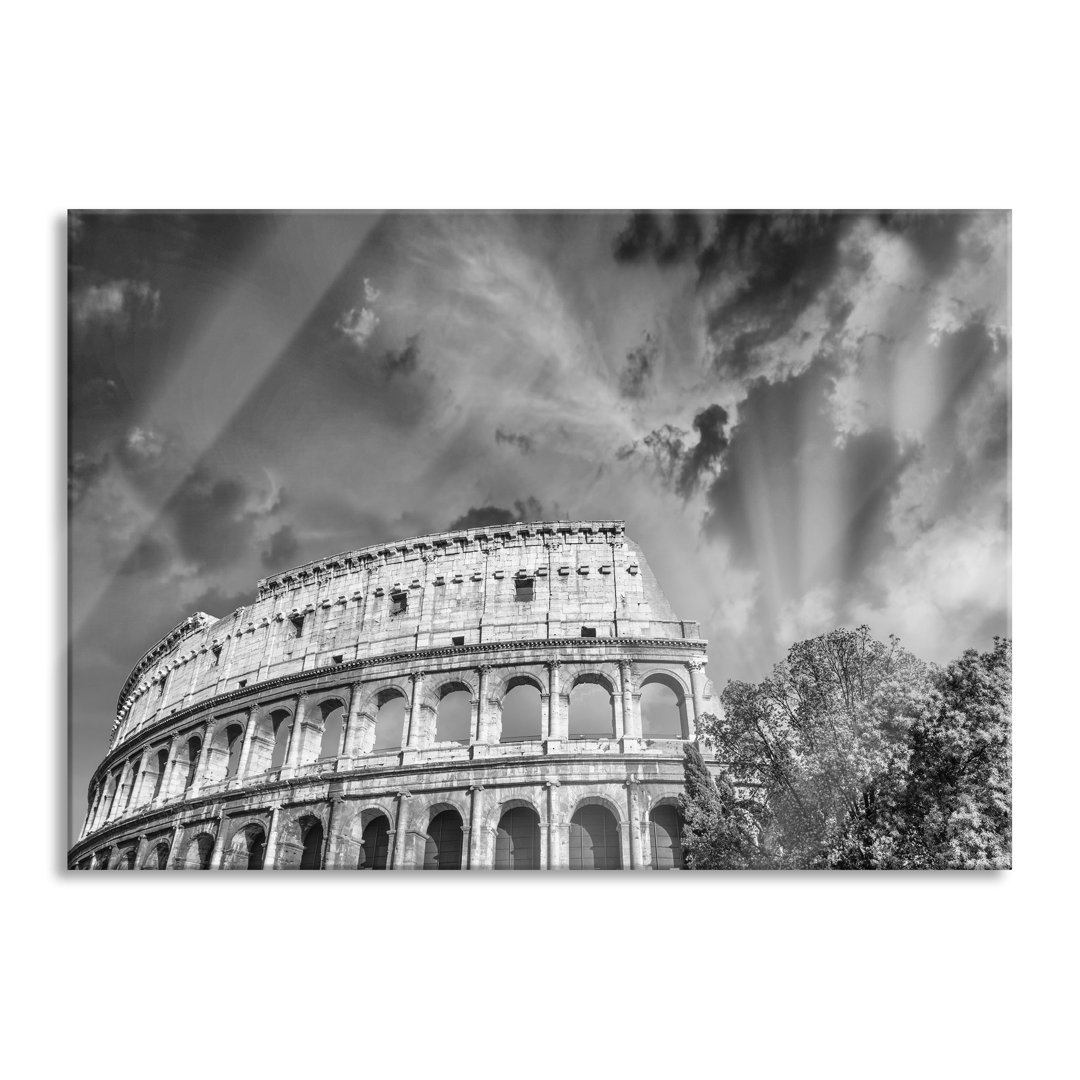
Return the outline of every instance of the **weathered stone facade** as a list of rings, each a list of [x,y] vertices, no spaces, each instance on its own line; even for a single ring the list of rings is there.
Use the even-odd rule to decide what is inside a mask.
[[[431,535],[321,560],[259,582],[255,602],[219,620],[199,612],[184,621],[137,663],[121,692],[108,753],[90,781],[87,821],[68,858],[72,868],[626,868],[680,866],[674,805],[682,784],[682,747],[700,714],[713,708],[697,623],[677,620],[641,552],[617,520],[518,524]]]

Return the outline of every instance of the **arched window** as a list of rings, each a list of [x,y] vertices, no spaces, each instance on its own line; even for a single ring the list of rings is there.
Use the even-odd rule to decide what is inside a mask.
[[[502,702],[502,724],[501,741],[506,742],[541,738],[543,733],[541,699],[541,691],[532,683],[525,680],[516,684],[512,683]]]
[[[169,852],[169,847],[168,843],[163,841],[156,845],[145,860],[143,866],[144,869],[153,870],[163,870],[167,869],[167,865]]]
[[[188,869],[209,870],[214,844],[214,838],[205,832],[189,842],[185,853],[184,868]]]
[[[202,745],[201,740],[197,735],[187,741],[187,770],[185,778],[185,790],[190,789],[196,778],[196,774]]]
[[[121,853],[115,865],[114,869],[129,871],[135,869],[135,862],[136,852],[134,847],[127,849]]]
[[[232,869],[253,870],[262,870],[264,861],[266,839],[263,827],[254,823],[246,826],[234,836],[231,846],[229,864]]]
[[[387,870],[389,851],[389,820],[384,816],[380,815],[369,822],[362,833],[362,842],[363,846],[358,867],[363,870]]]
[[[650,815],[650,841],[652,852],[652,869],[663,869],[684,868],[679,817],[675,808],[669,804],[664,804],[653,809]]]
[[[688,730],[686,722],[686,709],[684,695],[676,682],[661,675],[647,678],[642,687],[640,700],[642,735],[648,738],[685,738]]]
[[[621,868],[621,845],[617,821],[611,811],[600,805],[588,805],[579,809],[571,818],[569,842],[569,869],[601,869],[608,870]]]
[[[462,856],[462,820],[455,810],[446,810],[434,817],[428,828],[423,870],[461,870]]]
[[[303,849],[300,866],[300,870],[316,870],[321,868],[321,864],[323,841],[323,825],[318,819],[307,818],[301,820],[300,824]]]
[[[115,805],[117,793],[119,789],[119,776],[115,773],[110,780],[110,784],[106,799],[106,809],[102,820],[107,821],[112,814]]]
[[[378,696],[378,711],[376,719],[375,736],[373,750],[400,749],[403,743],[404,730],[407,701],[401,693],[395,690],[383,690]]]
[[[438,708],[435,737],[435,742],[450,742],[469,743],[472,722],[472,701],[470,692],[459,684],[451,684],[443,688]]]
[[[319,759],[335,758],[339,756],[342,731],[346,711],[343,703],[336,700],[331,700],[320,703],[320,708],[322,712],[323,728],[320,746]]]
[[[496,836],[494,866],[495,870],[531,870],[540,868],[540,841],[539,818],[535,811],[527,807],[514,807],[502,815],[499,822]]]
[[[293,724],[293,719],[288,712],[277,711],[270,715],[273,727],[274,743],[270,763],[270,769],[277,769],[284,765],[287,756]]]
[[[168,750],[163,748],[156,754],[156,774],[154,786],[150,801],[156,800],[160,795],[165,777],[168,761]]]
[[[571,691],[569,705],[569,735],[570,739],[613,737],[615,733],[614,710],[614,698],[608,686],[598,679],[585,676],[576,683]]]
[[[243,743],[244,728],[238,724],[230,724],[227,728],[225,734],[228,757],[225,776],[229,780],[237,775]]]

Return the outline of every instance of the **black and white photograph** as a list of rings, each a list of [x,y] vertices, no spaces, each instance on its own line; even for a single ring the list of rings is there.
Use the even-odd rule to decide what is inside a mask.
[[[1070,104],[1080,95],[1068,10],[1059,6],[709,4],[304,4],[81,5],[47,0],[8,12],[0,80],[5,92],[5,592],[8,1072],[290,1079],[312,1071],[414,1078],[723,1076],[958,1080],[1069,1075],[1076,999],[1075,869],[1066,844],[1078,740],[1069,677],[1075,666],[1075,261],[1080,242]]]
[[[1008,869],[1011,865],[1010,401],[1009,212],[951,212],[215,213],[71,211],[68,228],[73,786],[71,868],[101,870],[513,870]]]

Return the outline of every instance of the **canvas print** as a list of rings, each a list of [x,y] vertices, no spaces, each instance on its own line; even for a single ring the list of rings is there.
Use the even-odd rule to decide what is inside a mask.
[[[1011,861],[1010,398],[1010,214],[1006,211],[360,212],[71,212],[68,217],[70,788],[68,868],[91,870],[540,870],[1009,869]]]

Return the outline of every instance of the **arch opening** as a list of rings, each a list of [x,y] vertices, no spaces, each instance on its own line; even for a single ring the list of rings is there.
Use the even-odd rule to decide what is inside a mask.
[[[363,870],[384,870],[388,869],[389,853],[389,821],[386,816],[380,814],[367,824],[362,833],[362,848],[357,868]]]
[[[613,738],[615,734],[614,696],[607,684],[598,679],[582,676],[571,690],[569,702],[568,735],[570,739]]]
[[[676,808],[669,804],[663,804],[654,808],[649,816],[650,843],[652,855],[651,862],[653,869],[681,869],[685,867],[683,856],[681,837],[681,823]]]
[[[319,754],[319,760],[339,757],[341,742],[346,713],[346,707],[340,700],[334,699],[320,703],[320,709],[322,713],[322,731]]]
[[[578,809],[571,818],[569,841],[569,868],[573,870],[616,870],[622,867],[621,843],[617,821],[611,811],[606,806],[591,804]]]
[[[686,738],[688,734],[685,694],[675,681],[662,675],[653,675],[644,681],[641,688],[640,703],[642,735],[647,738]]]
[[[443,690],[438,706],[435,733],[435,742],[469,743],[472,721],[472,700],[471,693],[459,684],[452,684]]]
[[[403,746],[407,703],[403,694],[396,690],[384,690],[377,695],[378,708],[375,725],[374,751],[399,749]]]
[[[302,848],[300,870],[316,870],[321,868],[321,862],[324,832],[322,822],[313,818],[305,818],[300,821]]]
[[[528,807],[517,806],[507,811],[500,817],[496,836],[493,868],[497,870],[536,870],[540,868],[540,820],[536,811]]]
[[[457,811],[451,809],[442,812],[435,816],[428,827],[423,866],[423,870],[459,870],[462,866],[463,834],[462,820]]]
[[[540,691],[530,680],[511,685],[502,702],[502,719],[501,742],[514,742],[541,738],[543,734],[542,711],[542,696]]]

